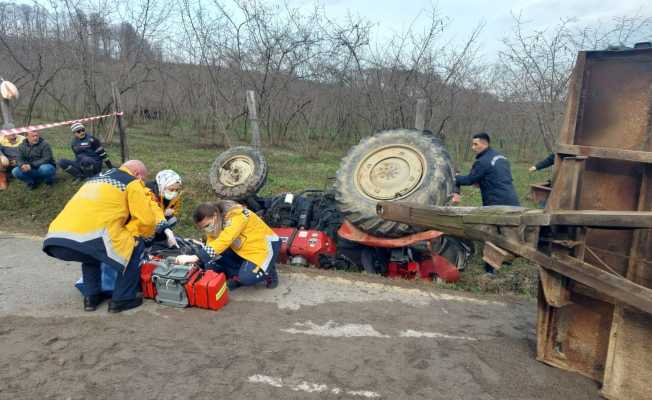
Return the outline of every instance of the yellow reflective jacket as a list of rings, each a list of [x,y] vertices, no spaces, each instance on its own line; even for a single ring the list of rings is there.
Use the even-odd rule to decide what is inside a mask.
[[[127,266],[135,245],[135,237],[153,235],[156,220],[151,201],[146,193],[143,182],[130,174],[128,170],[122,168],[111,169],[88,180],[68,202],[60,213],[51,223],[42,249],[48,254],[48,246],[60,246],[72,249],[119,268]]]
[[[145,186],[145,190],[148,198],[149,204],[155,217],[156,225],[156,232],[160,232],[167,227],[167,220],[164,214],[164,210],[160,206],[158,201],[158,197],[154,194],[152,190]]]
[[[0,154],[4,155],[11,160],[17,160],[19,152],[18,149],[19,145],[25,140],[25,137],[21,135],[16,135],[16,141],[13,145],[5,135],[0,135]]]
[[[271,243],[278,240],[278,236],[274,232],[262,219],[248,209],[238,206],[228,211],[224,217],[222,229],[218,236],[208,234],[206,244],[210,255],[218,255],[230,248],[238,255],[244,259],[253,263],[258,267],[266,271],[269,264],[273,256],[273,251]]]

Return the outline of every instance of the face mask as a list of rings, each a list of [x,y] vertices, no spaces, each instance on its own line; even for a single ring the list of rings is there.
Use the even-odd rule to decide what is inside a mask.
[[[216,219],[213,219],[213,222],[203,228],[205,232],[205,233],[210,234],[216,232],[217,228],[217,224]]]
[[[170,201],[177,197],[178,193],[177,192],[169,191],[164,191],[163,197],[167,200]]]

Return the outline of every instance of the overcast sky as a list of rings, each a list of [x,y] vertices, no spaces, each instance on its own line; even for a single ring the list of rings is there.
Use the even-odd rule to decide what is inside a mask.
[[[384,29],[394,29],[402,32],[420,14],[429,12],[434,4],[442,15],[450,18],[449,35],[462,42],[470,35],[474,27],[481,22],[486,23],[479,41],[486,55],[491,56],[497,53],[504,37],[510,33],[512,21],[512,13],[521,14],[532,29],[542,29],[559,23],[561,19],[574,18],[580,26],[588,26],[600,21],[609,22],[613,17],[641,15],[652,17],[652,0],[492,0],[441,0],[436,2],[425,0],[320,0],[329,18],[344,19],[348,13],[364,18],[379,25]],[[315,4],[315,0],[288,0],[289,5],[297,7],[307,7]]]

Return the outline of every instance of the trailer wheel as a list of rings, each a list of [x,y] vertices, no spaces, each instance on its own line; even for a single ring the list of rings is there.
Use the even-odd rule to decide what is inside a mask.
[[[400,129],[381,132],[364,139],[350,150],[346,156],[342,159],[335,184],[336,196],[340,210],[347,219],[359,228],[373,235],[383,237],[400,237],[420,230],[405,224],[384,220],[376,214],[376,204],[380,201],[407,201],[430,205],[443,205],[447,203],[453,188],[454,172],[449,154],[439,139],[431,135],[425,135],[415,130]]]
[[[267,163],[263,155],[258,149],[247,146],[236,146],[220,154],[214,161],[210,170],[210,184],[218,196],[225,199],[238,200],[251,196],[257,193],[266,182],[268,170]]]

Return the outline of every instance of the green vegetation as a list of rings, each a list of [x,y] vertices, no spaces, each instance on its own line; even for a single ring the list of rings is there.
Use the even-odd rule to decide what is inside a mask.
[[[209,170],[212,162],[222,149],[199,145],[196,138],[156,135],[149,126],[129,127],[128,133],[130,157],[144,160],[149,169],[151,177],[159,170],[169,168],[179,172],[184,180],[183,206],[180,224],[176,230],[181,235],[198,237],[199,233],[192,226],[191,214],[198,203],[216,199],[208,182]],[[8,189],[0,193],[0,231],[44,235],[50,222],[54,218],[81,185],[72,182],[72,177],[58,169],[57,184],[52,187],[43,185],[32,191],[27,190],[26,186],[12,179]],[[323,188],[331,182],[329,178],[333,177],[346,150],[319,151],[319,154],[301,155],[293,149],[270,148],[264,151],[269,164],[269,178],[260,195],[268,195],[291,191],[298,191],[308,188]],[[481,258],[476,255],[464,273],[460,282],[454,285],[441,285],[452,289],[501,293],[515,293],[528,296],[536,295],[536,269],[521,260],[515,261],[513,265],[504,267],[495,278],[484,278]],[[547,179],[549,173],[541,172],[531,174],[527,172],[529,164],[516,162],[512,167],[515,183],[523,205],[534,208],[533,203],[528,200],[529,184]],[[73,157],[69,145],[71,136],[67,127],[45,131],[41,135],[52,144],[56,159]],[[462,205],[481,205],[479,189],[464,187]],[[120,160],[119,144],[105,145],[114,164],[118,164]],[[461,173],[468,172],[472,161],[465,161],[458,168]]]

